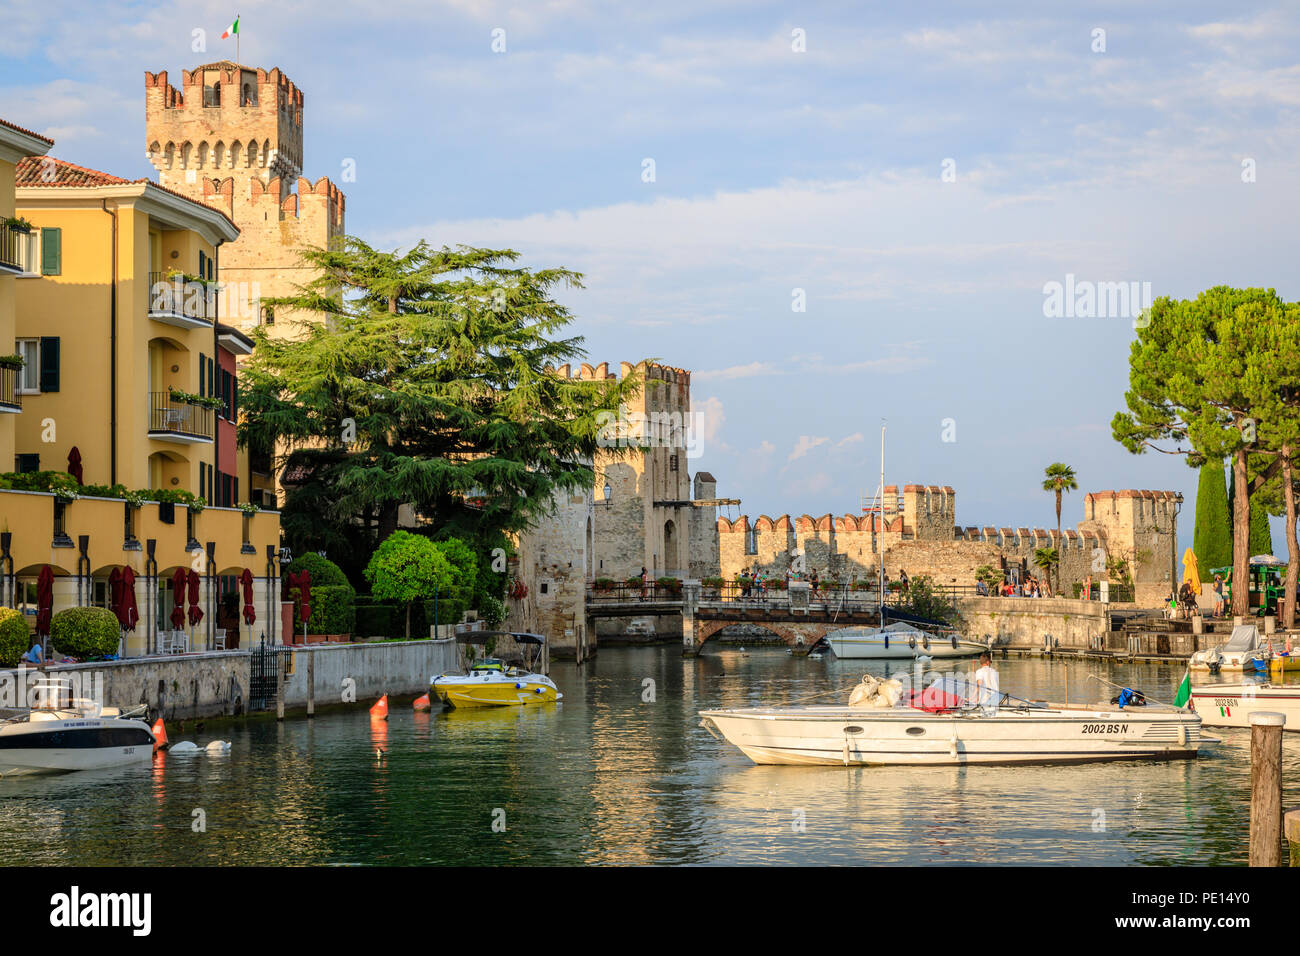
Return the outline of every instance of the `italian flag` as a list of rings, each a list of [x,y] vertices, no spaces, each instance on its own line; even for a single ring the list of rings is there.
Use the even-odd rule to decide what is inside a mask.
[[[1190,699],[1191,695],[1190,672],[1189,668],[1185,673],[1184,677],[1178,689],[1174,703],[1175,707],[1182,707],[1186,705]]]
[[[238,14],[232,23],[221,36],[221,39],[227,39],[239,33],[239,17]]]

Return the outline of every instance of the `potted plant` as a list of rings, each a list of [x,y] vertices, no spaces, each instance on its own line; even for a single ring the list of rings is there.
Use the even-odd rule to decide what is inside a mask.
[[[23,217],[14,216],[16,217],[8,217],[3,220],[3,225],[15,232],[26,234],[30,234],[32,227],[32,223]]]
[[[0,368],[5,368],[15,370],[21,370],[25,365],[25,359],[20,355],[14,353],[9,355],[0,355]]]

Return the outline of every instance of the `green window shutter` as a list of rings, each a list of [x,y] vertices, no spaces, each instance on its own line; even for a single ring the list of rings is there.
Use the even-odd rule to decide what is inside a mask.
[[[200,353],[199,360],[199,370],[200,374],[199,383],[199,396],[206,396],[206,373],[207,367],[205,357]]]
[[[61,228],[42,227],[41,231],[42,249],[42,275],[61,275]]]
[[[41,392],[58,392],[60,387],[60,337],[41,337],[40,342],[40,362],[39,387]]]
[[[199,267],[198,274],[200,278],[207,278],[207,261],[205,253],[201,250],[199,252]]]

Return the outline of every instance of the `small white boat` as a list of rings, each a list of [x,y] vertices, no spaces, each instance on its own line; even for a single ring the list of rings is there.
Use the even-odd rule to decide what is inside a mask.
[[[919,657],[942,658],[974,657],[988,649],[984,644],[961,639],[956,631],[945,631],[939,634],[931,634],[905,622],[896,622],[883,628],[851,627],[828,634],[825,639],[838,658],[845,659],[915,659]]]
[[[1255,624],[1243,624],[1235,627],[1229,640],[1219,647],[1198,651],[1191,656],[1189,663],[1192,668],[1211,670],[1248,671],[1255,670],[1258,662],[1266,658],[1266,649]]]
[[[50,677],[35,684],[35,703],[33,707],[0,720],[0,776],[97,769],[150,761],[154,750],[155,735],[144,721],[132,719],[137,710],[123,716],[116,708],[102,707],[91,699],[74,698],[71,679]]]
[[[1300,732],[1300,685],[1277,685],[1267,682],[1241,682],[1232,684],[1192,685],[1190,702],[1206,726],[1235,727],[1248,728],[1250,714],[1256,711],[1278,712],[1286,716],[1284,730]]]
[[[700,711],[701,725],[760,764],[868,766],[1061,763],[1137,759],[1179,759],[1195,757],[1202,742],[1201,718],[1193,711],[1165,706],[1058,705],[1025,701],[1005,695],[985,704],[973,703],[977,690],[949,675],[922,692],[897,697],[893,682],[853,693],[858,705],[736,708]]]

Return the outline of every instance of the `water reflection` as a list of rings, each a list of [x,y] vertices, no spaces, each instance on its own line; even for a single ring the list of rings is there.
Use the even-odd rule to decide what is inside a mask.
[[[760,767],[698,727],[697,711],[706,707],[843,700],[861,675],[915,675],[907,663],[804,660],[774,649],[711,650],[698,660],[683,660],[675,647],[605,651],[585,668],[557,664],[554,674],[565,701],[539,707],[419,713],[395,704],[387,721],[371,721],[365,710],[228,726],[195,742],[219,736],[233,741],[228,756],[160,757],[152,766],[0,781],[0,845],[8,862],[97,865],[574,863],[807,864],[1244,864],[1248,825],[1249,731],[1216,730],[1224,742],[1194,761],[1043,767],[897,768]],[[1018,696],[1096,702],[1115,693],[1091,674],[1168,699],[1183,676],[1181,665],[1008,660],[998,662],[1003,689]],[[1300,735],[1287,734],[1284,745],[1285,805],[1296,805]],[[968,661],[925,664],[924,673],[965,670]],[[192,830],[196,807],[206,811],[206,833]],[[645,699],[646,679],[654,681],[654,700]]]

